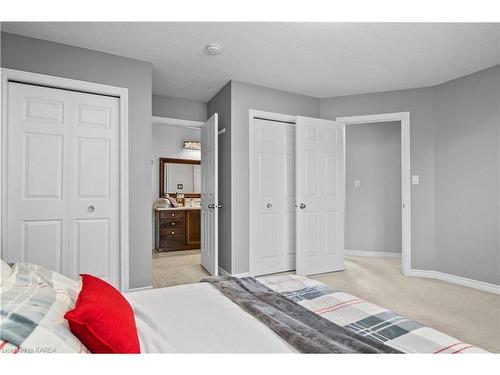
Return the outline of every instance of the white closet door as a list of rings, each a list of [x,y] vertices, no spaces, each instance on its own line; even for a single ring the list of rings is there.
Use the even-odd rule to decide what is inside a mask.
[[[118,209],[119,192],[118,187],[118,99],[99,95],[84,94],[63,90],[13,83],[9,83],[9,96],[7,188],[7,244],[5,248],[9,261],[25,260],[62,273],[73,278],[80,273],[89,273],[105,279],[117,286],[119,281],[118,223],[119,216]]]
[[[252,274],[261,275],[286,271],[295,269],[295,166],[294,153],[295,133],[293,124],[257,119],[253,119],[253,125],[252,188],[253,192],[252,217],[253,234],[252,239]]]
[[[70,92],[71,135],[69,177],[69,214],[70,248],[72,252],[71,276],[75,277],[81,273],[88,273],[103,279],[117,286],[119,281],[119,256],[118,231],[119,209],[118,205],[119,193],[118,181],[119,175],[118,153],[119,99],[111,97],[72,92]]]
[[[343,128],[342,123],[298,116],[296,123],[296,170],[297,218],[296,233],[297,237],[296,272],[300,275],[306,275],[343,270],[344,266],[343,231],[343,210],[344,168],[343,151],[344,141]]]
[[[218,115],[214,114],[210,118],[201,128],[201,265],[212,275],[218,275],[218,165],[217,161],[218,151]]]
[[[69,255],[67,251],[68,239],[68,182],[70,121],[69,110],[69,92],[15,83],[8,83],[8,105],[7,179],[7,197],[6,201],[7,217],[3,233],[5,237],[3,245],[7,260],[13,262],[19,260],[31,262],[53,270],[67,274],[68,270]]]

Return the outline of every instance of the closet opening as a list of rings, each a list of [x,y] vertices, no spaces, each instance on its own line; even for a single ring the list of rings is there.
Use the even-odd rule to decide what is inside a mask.
[[[250,110],[249,145],[249,179],[250,183],[249,218],[249,265],[250,273],[255,276],[295,270],[298,275],[310,275],[343,270],[343,185],[343,126],[340,122],[301,116],[293,116]]]
[[[410,215],[409,112],[339,118],[335,121],[250,110],[249,129],[249,273],[255,276],[292,271],[300,275],[311,275],[345,270],[344,255],[402,257],[401,271],[406,275],[410,273],[411,246]]]
[[[2,240],[2,258],[10,262],[21,261],[34,263],[72,278],[82,273],[97,275],[122,291],[130,290],[129,275],[128,115],[128,89],[65,78],[2,68],[2,109],[10,115],[3,119],[1,137],[2,159],[1,209],[3,218],[0,233]]]

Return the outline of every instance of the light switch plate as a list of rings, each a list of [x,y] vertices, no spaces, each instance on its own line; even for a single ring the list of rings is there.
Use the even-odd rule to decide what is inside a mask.
[[[356,188],[360,188],[360,180],[354,180],[354,187]]]
[[[414,185],[418,185],[419,183],[419,176],[417,175],[413,175],[412,178],[412,184]]]

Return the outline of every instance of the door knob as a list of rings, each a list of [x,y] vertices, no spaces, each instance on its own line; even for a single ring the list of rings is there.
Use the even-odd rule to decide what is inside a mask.
[[[299,209],[304,209],[308,206],[305,205],[307,204],[301,203],[299,207],[301,208]]]
[[[87,209],[88,212],[91,213],[95,211],[95,207],[93,205],[89,205]]]
[[[268,208],[272,208],[272,204],[271,203],[267,203],[266,207]]]
[[[219,204],[218,203],[217,208],[222,208],[222,206],[223,205]]]
[[[213,204],[209,204],[208,207],[210,209],[214,209],[215,207],[215,205]]]

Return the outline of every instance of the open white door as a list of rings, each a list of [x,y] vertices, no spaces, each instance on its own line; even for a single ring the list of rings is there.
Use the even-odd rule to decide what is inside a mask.
[[[201,265],[212,275],[218,275],[218,164],[217,160],[218,150],[218,115],[214,114],[210,118],[201,128]]]
[[[344,142],[343,125],[338,122],[298,116],[296,122],[296,198],[297,205],[296,226],[296,273],[300,275],[308,275],[343,270],[344,266],[343,232],[344,186],[344,157],[343,152]]]

